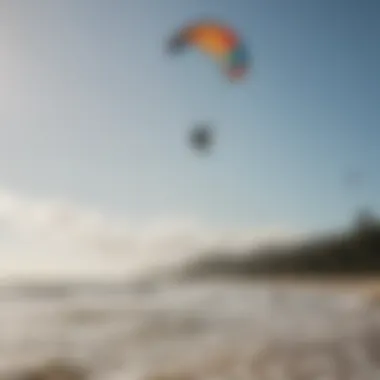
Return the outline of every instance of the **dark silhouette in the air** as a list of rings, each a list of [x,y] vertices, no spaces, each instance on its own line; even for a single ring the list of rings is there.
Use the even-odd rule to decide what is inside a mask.
[[[191,148],[201,153],[210,153],[212,146],[214,143],[214,134],[210,126],[205,124],[201,124],[192,128],[189,135],[189,141]]]

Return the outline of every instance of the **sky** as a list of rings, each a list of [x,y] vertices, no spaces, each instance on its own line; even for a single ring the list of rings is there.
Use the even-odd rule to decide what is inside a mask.
[[[183,255],[190,255],[206,241],[235,243],[297,236],[338,227],[348,223],[355,209],[364,204],[380,212],[379,140],[380,56],[378,13],[380,5],[376,0],[286,0],[192,0],[115,0],[108,2],[100,0],[0,0],[0,217],[2,224],[0,247],[0,276],[27,275],[102,274],[121,275]],[[211,17],[233,25],[250,48],[254,61],[253,71],[243,83],[233,85],[224,79],[216,64],[194,50],[180,57],[170,57],[165,51],[165,43],[173,31],[185,23],[204,17]],[[211,157],[199,157],[189,150],[186,140],[188,130],[198,122],[210,123],[217,131],[217,143]],[[346,171],[361,172],[363,180],[355,186],[344,185]]]

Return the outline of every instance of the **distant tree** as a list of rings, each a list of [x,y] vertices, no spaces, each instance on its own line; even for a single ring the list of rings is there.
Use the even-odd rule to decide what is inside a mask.
[[[379,225],[379,220],[369,208],[363,208],[361,209],[360,209],[355,217],[354,225],[356,230],[363,232],[370,231],[377,228]]]

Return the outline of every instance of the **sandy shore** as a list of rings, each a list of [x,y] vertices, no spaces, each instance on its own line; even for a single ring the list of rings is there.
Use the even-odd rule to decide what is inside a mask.
[[[347,293],[378,298],[380,299],[380,277],[368,277],[366,278],[350,277],[339,278],[335,277],[319,277],[315,276],[311,277],[287,276],[275,276],[277,277],[249,279],[231,277],[231,279],[227,278],[213,278],[220,282],[224,282],[243,283],[255,285],[262,287],[269,287],[272,289],[276,289],[290,290],[301,289],[305,291],[323,291],[335,293]]]
[[[362,294],[365,296],[380,298],[380,277],[362,278],[322,278],[324,277],[318,278],[317,277],[309,278],[285,277],[281,277],[268,279],[261,279],[253,280],[253,282],[261,285],[266,285],[272,287],[280,287],[283,289],[288,289],[301,288],[305,290],[314,290],[332,292]]]

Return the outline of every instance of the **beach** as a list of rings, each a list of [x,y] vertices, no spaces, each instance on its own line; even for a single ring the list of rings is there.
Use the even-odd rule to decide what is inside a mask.
[[[72,287],[70,291],[60,295],[24,294],[16,287],[2,290],[0,303],[1,339],[0,345],[2,378],[8,379],[52,360],[62,360],[86,368],[89,379],[235,379],[274,379],[279,376],[286,380],[323,378],[344,380],[357,379],[365,380],[378,378],[380,364],[380,308],[360,292],[343,291],[342,288],[310,286],[282,285],[278,282],[194,281],[180,284],[167,282],[148,289],[137,290],[124,285],[90,288]]]

